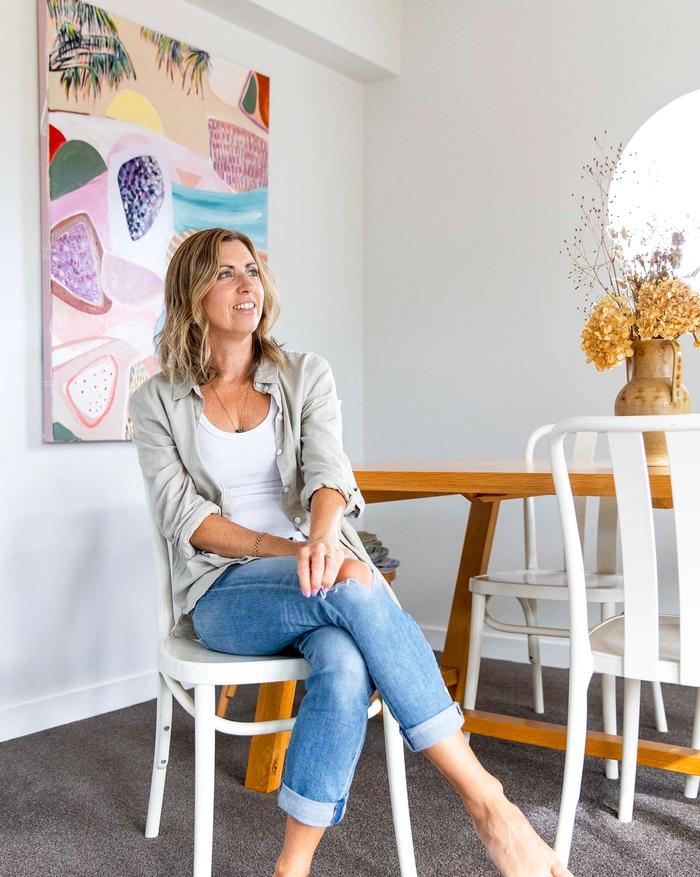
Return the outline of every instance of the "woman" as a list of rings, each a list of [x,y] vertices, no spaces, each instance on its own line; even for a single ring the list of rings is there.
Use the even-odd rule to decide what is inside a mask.
[[[239,654],[273,654],[290,648],[303,655],[312,667],[289,746],[278,805],[287,813],[285,841],[274,871],[275,877],[304,877],[310,872],[313,854],[327,826],[340,822],[365,732],[369,699],[376,686],[396,718],[411,749],[423,751],[456,789],[499,873],[512,877],[558,877],[568,874],[516,807],[505,798],[500,783],[483,769],[463,738],[461,709],[449,696],[431,650],[413,619],[400,609],[348,520],[362,512],[363,502],[342,447],[339,406],[329,365],[317,355],[282,351],[269,334],[279,310],[273,283],[252,242],[243,234],[218,228],[194,233],[183,242],[170,261],[165,283],[166,319],[157,345],[162,371],[143,384],[131,398],[130,411],[140,461],[159,526],[172,544],[174,601],[192,621],[199,639],[210,649]]]

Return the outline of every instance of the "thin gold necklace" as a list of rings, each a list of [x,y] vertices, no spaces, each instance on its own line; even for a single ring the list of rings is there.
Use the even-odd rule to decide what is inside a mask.
[[[243,427],[243,419],[247,403],[250,387],[250,381],[248,381],[244,401],[243,408],[238,417],[239,425],[240,426],[236,427],[227,409],[224,405],[212,382],[210,385],[219,403],[226,414],[234,429],[234,433],[241,433],[245,431]]]

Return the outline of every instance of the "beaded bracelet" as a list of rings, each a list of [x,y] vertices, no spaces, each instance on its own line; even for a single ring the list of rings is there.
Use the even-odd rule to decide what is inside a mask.
[[[251,556],[254,558],[258,556],[258,552],[261,541],[263,537],[267,533],[263,532],[259,532],[257,535],[253,551]]]

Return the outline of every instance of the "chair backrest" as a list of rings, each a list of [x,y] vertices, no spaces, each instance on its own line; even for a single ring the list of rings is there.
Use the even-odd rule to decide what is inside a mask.
[[[595,572],[606,573],[616,573],[617,559],[617,509],[614,497],[604,497],[600,499],[598,509]],[[525,560],[526,568],[532,570],[539,568],[536,537],[535,497],[529,497],[524,500],[524,522]],[[590,432],[581,432],[575,435],[571,459],[573,468],[591,466],[594,461],[598,435]],[[550,436],[554,424],[548,424],[535,429],[528,438],[523,455],[526,465],[533,465],[536,447],[541,440]],[[580,496],[574,498],[580,541],[585,545],[585,533],[587,506],[587,498]]]
[[[151,538],[155,571],[159,639],[163,639],[169,635],[174,625],[174,615],[172,597],[172,581],[171,562],[168,542],[158,528],[149,500],[146,485],[144,481],[144,487],[146,494],[146,502],[151,528]]]
[[[555,426],[550,434],[550,452],[563,534],[570,593],[571,648],[576,650],[578,659],[591,658],[586,605],[583,553],[563,443],[568,434],[583,432],[605,433],[608,440],[618,508],[623,570],[625,581],[624,675],[638,679],[658,679],[659,641],[659,612],[656,540],[649,475],[642,432],[664,432],[668,449],[675,525],[674,546],[677,561],[680,619],[680,683],[700,687],[700,540],[697,535],[700,522],[700,415],[664,416],[586,417],[570,419]]]

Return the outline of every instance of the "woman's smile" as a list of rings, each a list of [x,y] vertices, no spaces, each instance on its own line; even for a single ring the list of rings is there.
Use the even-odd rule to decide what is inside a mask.
[[[240,303],[233,305],[233,309],[239,312],[252,313],[256,310],[256,303],[251,301]]]

